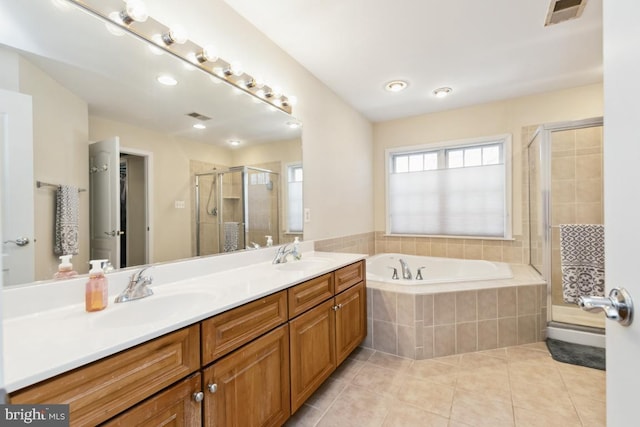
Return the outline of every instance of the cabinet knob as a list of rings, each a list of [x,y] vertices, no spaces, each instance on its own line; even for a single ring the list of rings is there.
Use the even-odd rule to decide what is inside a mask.
[[[217,384],[213,383],[215,384],[210,384],[207,386],[210,393],[215,393],[217,390]]]
[[[194,401],[198,402],[202,402],[204,399],[204,393],[201,391],[193,394],[193,397]]]
[[[336,311],[342,308],[343,305],[341,304],[339,304],[334,306],[331,308],[335,311]]]

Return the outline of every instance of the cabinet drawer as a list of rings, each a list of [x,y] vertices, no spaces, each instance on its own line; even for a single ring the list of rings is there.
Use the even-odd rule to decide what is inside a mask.
[[[104,424],[103,427],[156,426],[198,426],[202,425],[201,404],[195,400],[194,394],[202,391],[201,380],[201,374],[197,373],[162,392],[150,398]]]
[[[359,261],[359,262],[346,266],[335,271],[335,293],[337,294],[345,290],[359,282],[364,280],[365,274],[365,266],[364,261]]]
[[[12,404],[70,404],[70,425],[96,425],[127,409],[171,384],[200,368],[199,339],[199,325],[193,325],[138,346],[14,393],[10,399]]]
[[[287,291],[282,291],[228,311],[202,322],[202,355],[203,365],[207,364],[287,321]]]
[[[289,319],[291,319],[324,301],[334,295],[334,285],[333,274],[329,273],[295,286],[288,290],[288,299]]]

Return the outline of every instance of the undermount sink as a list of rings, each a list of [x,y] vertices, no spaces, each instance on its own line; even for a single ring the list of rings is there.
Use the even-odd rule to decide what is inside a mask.
[[[318,269],[330,264],[332,261],[331,259],[319,257],[314,257],[310,258],[303,258],[297,261],[289,261],[285,263],[279,264],[275,267],[279,270],[290,271],[305,271],[309,270]]]
[[[95,327],[112,328],[131,327],[153,323],[161,320],[165,321],[178,316],[186,310],[193,312],[206,308],[217,297],[211,293],[191,292],[182,294],[162,295],[154,295],[140,299],[121,303],[114,303],[110,301],[109,305],[104,311],[93,314],[93,323]]]

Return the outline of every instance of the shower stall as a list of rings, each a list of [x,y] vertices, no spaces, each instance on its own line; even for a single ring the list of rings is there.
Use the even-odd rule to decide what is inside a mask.
[[[272,236],[274,244],[279,244],[279,174],[270,170],[247,166],[239,166],[221,170],[215,170],[195,175],[195,224],[196,256],[228,252],[265,245],[266,236]]]
[[[527,147],[528,173],[528,208],[530,264],[544,277],[548,284],[549,312],[550,329],[556,328],[601,333],[604,326],[604,316],[583,311],[575,305],[564,303],[562,295],[562,277],[560,261],[560,224],[604,224],[603,183],[603,118],[585,120],[544,125],[537,128]]]

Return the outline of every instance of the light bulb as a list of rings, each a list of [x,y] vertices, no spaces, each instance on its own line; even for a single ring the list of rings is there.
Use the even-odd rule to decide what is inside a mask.
[[[208,46],[204,46],[202,50],[197,54],[196,55],[197,60],[201,63],[207,62],[215,62],[219,59],[218,58],[216,51],[214,47],[210,45],[206,45]]]
[[[148,14],[146,6],[142,0],[128,0],[125,10],[120,12],[120,17],[124,24],[128,25],[135,21],[136,22],[145,22],[148,18]]]
[[[105,25],[108,31],[112,34],[116,36],[121,36],[125,34],[124,30],[116,25],[106,22]],[[121,18],[119,12],[113,12],[108,15],[111,20],[115,23],[121,25],[125,25]]]
[[[162,39],[164,43],[168,46],[174,43],[179,44],[184,44],[188,39],[188,34],[186,30],[181,26],[175,26],[170,28],[169,32],[162,35]]]
[[[448,87],[440,87],[442,88],[435,89],[433,93],[436,97],[441,98],[443,98],[447,96],[452,92],[452,88]]]

